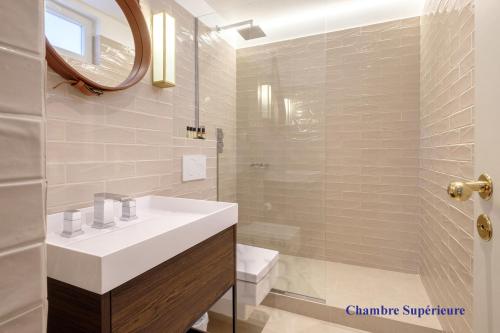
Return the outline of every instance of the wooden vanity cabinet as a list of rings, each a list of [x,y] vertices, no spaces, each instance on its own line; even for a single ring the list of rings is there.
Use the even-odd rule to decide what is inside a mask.
[[[185,333],[199,317],[209,310],[214,303],[236,284],[236,227],[233,226],[176,256],[103,295],[96,294],[50,278],[48,280],[48,300],[49,304],[48,321],[48,333],[91,333],[95,332],[116,333],[138,332]]]

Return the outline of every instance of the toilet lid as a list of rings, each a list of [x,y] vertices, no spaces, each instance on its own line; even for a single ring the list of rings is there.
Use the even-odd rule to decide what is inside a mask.
[[[237,244],[237,279],[241,281],[256,283],[260,282],[270,271],[276,264],[279,258],[279,252],[272,250],[246,245]]]

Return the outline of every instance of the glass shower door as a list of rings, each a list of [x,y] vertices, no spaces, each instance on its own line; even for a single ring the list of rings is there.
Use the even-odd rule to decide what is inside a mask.
[[[326,230],[324,213],[325,183],[325,130],[324,126],[326,49],[325,38],[323,34],[237,50],[237,145],[238,165],[237,197],[240,208],[239,242],[280,251],[279,274],[274,291],[324,302],[326,290],[325,237]]]

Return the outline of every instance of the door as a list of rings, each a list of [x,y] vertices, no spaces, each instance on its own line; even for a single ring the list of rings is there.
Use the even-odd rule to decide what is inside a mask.
[[[478,0],[476,4],[476,110],[475,145],[475,170],[476,176],[484,172],[490,173],[496,187],[492,199],[487,201],[475,197],[475,217],[486,213],[491,220],[493,229],[493,238],[489,241],[485,241],[480,238],[477,231],[474,236],[474,333],[491,333],[500,332],[500,186],[500,130],[500,40],[499,36],[500,28],[500,20],[498,19],[500,11],[500,0]]]

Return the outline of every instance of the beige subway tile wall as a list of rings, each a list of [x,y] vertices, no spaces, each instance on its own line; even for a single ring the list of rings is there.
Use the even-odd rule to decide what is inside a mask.
[[[137,85],[122,92],[105,94],[99,97],[86,97],[67,85],[52,88],[63,79],[49,69],[47,99],[47,151],[48,209],[50,213],[92,205],[93,193],[105,191],[134,195],[157,194],[216,200],[216,149],[215,134],[217,126],[225,130],[226,149],[220,160],[223,185],[221,189],[221,200],[236,201],[235,182],[235,75],[236,69],[235,50],[207,27],[200,26],[200,79],[201,111],[200,124],[206,126],[208,133],[208,141],[186,139],[186,125],[194,126],[195,83],[194,78],[194,17],[173,1],[145,1],[141,4],[153,12],[166,11],[176,18],[177,43],[176,48],[176,87],[169,89],[152,87],[150,73]],[[208,180],[185,183],[181,181],[181,168],[182,154],[200,153],[208,155]]]
[[[414,273],[418,271],[418,220],[419,94],[419,18],[406,19],[238,50],[237,57],[238,199],[240,206],[240,221],[239,236],[242,241],[279,250],[283,253]],[[270,99],[262,97],[270,90]]]
[[[418,180],[419,110],[419,17],[356,28],[327,35],[327,49],[326,146],[326,255],[329,260],[398,271],[416,273],[418,269],[418,217],[419,209],[417,188]]]
[[[224,150],[219,156],[219,200],[229,202],[236,202],[236,154],[236,50],[220,38],[212,29],[200,24],[200,62],[199,66],[200,72],[200,123],[209,129],[208,136],[209,140],[216,140],[217,128],[223,129]],[[216,153],[216,146],[212,146],[209,151],[212,155]]]
[[[472,201],[464,202],[454,202],[446,195],[446,187],[451,180],[468,180],[473,179],[474,125],[474,3],[470,0],[453,2],[436,0],[427,2],[424,15],[421,20],[421,132],[420,147],[421,168],[420,172],[421,220],[421,244],[420,248],[421,264],[420,273],[433,303],[445,306],[464,306],[466,310],[466,317],[439,317],[445,332],[472,332],[473,276],[472,268],[473,252],[474,213]]]
[[[2,156],[0,163],[0,200],[3,204],[0,214],[0,297],[2,301],[0,308],[0,332],[13,331],[31,333],[44,331],[46,307],[46,279],[44,238],[45,234],[45,175],[44,132],[45,52],[43,34],[43,1],[37,0],[21,0],[0,2],[0,75],[2,79],[0,85],[0,149]]]

